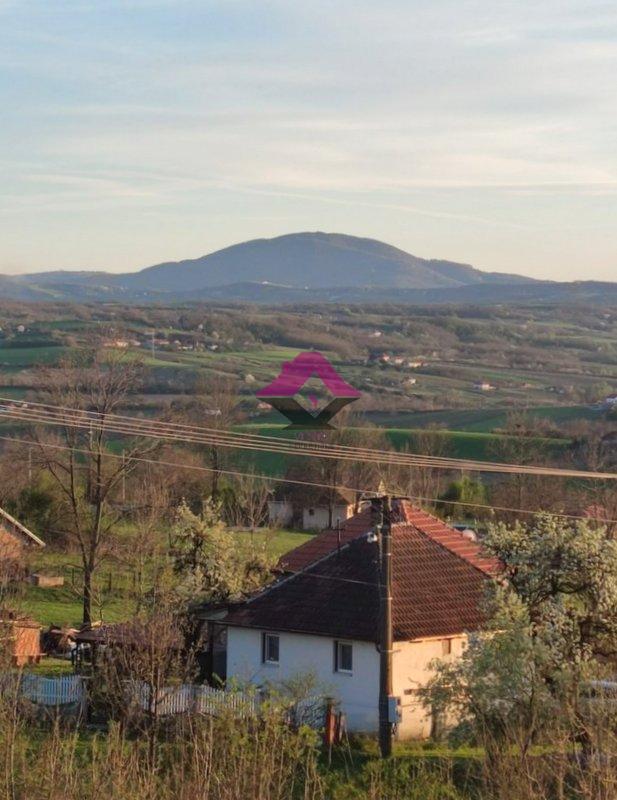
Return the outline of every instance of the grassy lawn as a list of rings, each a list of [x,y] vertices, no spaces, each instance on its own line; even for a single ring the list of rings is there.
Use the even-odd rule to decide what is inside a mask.
[[[65,659],[50,657],[44,657],[39,664],[29,666],[27,672],[38,675],[42,677],[56,678],[65,675],[73,674],[73,668],[70,659]]]
[[[43,626],[48,627],[52,624],[59,625],[80,626],[82,618],[82,604],[77,592],[70,587],[52,588],[44,588],[32,586],[27,586],[20,604],[24,611]],[[130,598],[118,596],[105,592],[98,605],[95,604],[94,615],[106,622],[119,622],[130,617],[134,604]]]
[[[271,531],[259,531],[252,534],[249,532],[238,532],[236,536],[248,539],[253,536],[256,543],[264,541],[269,552],[275,556],[279,557],[314,537],[312,533],[281,530]]]
[[[24,585],[18,603],[20,608],[46,628],[51,624],[60,625],[80,626],[82,617],[82,605],[79,592],[80,581],[79,554],[59,551],[47,548],[35,554],[31,564],[31,571],[65,576],[64,587],[45,588],[28,584]],[[124,574],[111,564],[106,563],[100,568],[94,615],[106,622],[119,622],[130,618],[135,606],[131,591],[130,575]],[[312,534],[279,529],[273,530],[257,531],[253,534],[243,531],[236,534],[239,544],[249,543],[252,535],[256,543],[265,542],[268,551],[277,558],[312,538]]]

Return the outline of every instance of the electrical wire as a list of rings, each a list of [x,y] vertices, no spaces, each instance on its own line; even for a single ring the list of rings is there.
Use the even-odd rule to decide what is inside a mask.
[[[538,474],[565,477],[608,479],[617,478],[615,474],[511,464],[504,464],[456,459],[437,459],[433,457],[399,454],[389,452],[303,442],[287,443],[277,439],[264,445],[261,441],[267,437],[253,437],[252,441],[238,440],[238,435],[203,429],[206,433],[196,435],[178,434],[164,430],[166,423],[154,424],[138,420],[134,423],[116,422],[113,415],[106,415],[103,420],[99,417],[85,417],[77,418],[62,414],[20,409],[5,408],[11,418],[21,421],[100,431],[106,430],[126,435],[141,436],[185,442],[293,455],[305,455],[320,458],[332,458],[346,460],[366,460],[376,463],[387,463],[405,466],[429,466],[446,469],[462,469],[508,473]]]
[[[115,432],[123,435],[142,436],[190,443],[282,454],[346,460],[357,460],[411,467],[431,467],[441,469],[462,469],[475,471],[526,474],[587,479],[612,480],[617,479],[617,474],[610,473],[470,460],[396,453],[367,448],[302,441],[283,441],[279,438],[243,433],[221,431],[217,429],[146,420],[114,414],[99,415],[95,412],[37,403],[29,403],[0,398],[0,411],[4,411],[6,417],[24,422],[44,424],[81,429]]]
[[[306,481],[233,470],[228,470],[156,459],[130,455],[105,452],[103,457],[124,461],[164,466],[182,470],[186,469],[203,472],[220,474],[238,477],[244,477],[267,481],[296,484],[316,488],[332,489],[332,486],[316,482]],[[61,450],[86,455],[92,455],[92,451],[82,448],[46,442],[43,444],[33,441],[4,436],[0,436],[0,441],[24,445],[25,447],[34,448]],[[379,496],[378,492],[369,490],[337,485],[337,488],[361,494]]]
[[[228,470],[136,456],[128,456],[120,454],[105,452],[103,457],[126,461],[164,466],[176,469],[186,469],[210,473],[215,473],[237,477],[243,477],[270,482],[298,485],[332,490],[332,485],[323,483],[286,478],[236,470]],[[540,514],[547,514],[552,517],[575,520],[588,520],[601,522],[605,524],[617,524],[617,519],[608,519],[604,517],[588,515],[577,515],[539,510],[475,503],[414,495],[406,495],[405,499],[434,504],[442,504],[475,508],[536,516]],[[33,441],[0,435],[0,441],[23,445],[28,448],[38,447],[66,451],[86,455],[92,455],[91,450],[53,443],[40,443]],[[340,489],[366,496],[379,496],[379,492],[363,488],[337,485],[336,489]]]

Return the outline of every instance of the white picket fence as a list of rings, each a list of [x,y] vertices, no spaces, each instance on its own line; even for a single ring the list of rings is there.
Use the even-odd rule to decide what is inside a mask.
[[[259,696],[237,691],[228,691],[204,685],[183,684],[161,688],[156,692],[146,683],[138,681],[126,681],[126,702],[151,714],[165,716],[186,713],[218,716],[227,713],[243,719],[259,715],[261,700]],[[46,707],[56,707],[72,705],[84,710],[87,698],[87,679],[78,675],[67,675],[54,678],[48,678],[25,672],[0,675],[0,693],[13,693],[17,688],[25,699],[35,704]],[[323,723],[323,697],[309,697],[289,707],[288,711],[290,722],[320,727]]]
[[[184,684],[161,688],[156,692],[148,684],[135,681],[127,682],[129,702],[134,702],[143,710],[156,715],[165,716],[182,713],[217,715],[232,712],[235,716],[248,717],[256,715],[258,708],[258,699],[240,692],[217,689],[206,685]]]
[[[47,678],[25,672],[21,677],[19,685],[20,691],[23,697],[38,705],[49,706],[58,706],[70,704],[81,704],[85,703],[86,693],[85,680],[79,675],[67,675],[54,678]]]

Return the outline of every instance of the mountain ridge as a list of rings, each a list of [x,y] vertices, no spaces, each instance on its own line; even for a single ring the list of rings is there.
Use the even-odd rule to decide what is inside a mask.
[[[398,288],[434,288],[478,282],[491,281],[491,273],[484,273],[470,265],[446,260],[420,258],[393,246],[373,239],[319,231],[287,234],[269,239],[256,239],[236,244],[197,258],[154,265],[128,277],[127,285],[143,286],[144,277],[150,281],[150,288],[168,288],[170,280],[176,281],[178,270],[182,271],[188,289],[202,289],[249,281],[256,283],[264,281],[289,285],[322,288],[347,285],[377,286],[382,285]],[[534,280],[509,275],[516,280]],[[352,270],[354,279],[350,280],[348,275]]]
[[[295,233],[241,242],[196,258],[163,262],[132,272],[119,274],[82,270],[75,272],[59,270],[16,276],[0,276],[0,294],[10,300],[60,300],[80,302],[128,301],[140,303],[204,301],[222,299],[233,302],[268,302],[275,304],[301,302],[369,302],[378,298],[380,302],[432,303],[447,302],[520,302],[522,297],[527,301],[566,302],[568,298],[586,297],[585,303],[617,302],[617,284],[598,282],[566,283],[534,279],[523,275],[482,271],[469,264],[442,259],[424,259],[376,239],[316,231]]]

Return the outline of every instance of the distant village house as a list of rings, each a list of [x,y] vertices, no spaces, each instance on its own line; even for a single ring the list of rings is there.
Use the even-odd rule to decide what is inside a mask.
[[[269,525],[292,527],[306,530],[321,531],[327,528],[332,528],[344,522],[353,515],[356,503],[356,496],[355,492],[340,488],[311,488],[289,484],[282,484],[275,492],[268,504]]]

